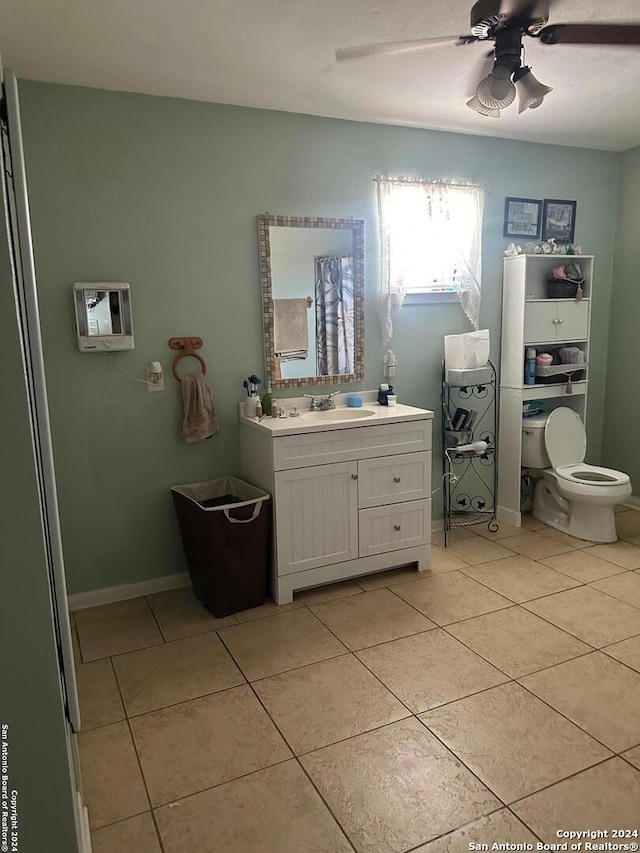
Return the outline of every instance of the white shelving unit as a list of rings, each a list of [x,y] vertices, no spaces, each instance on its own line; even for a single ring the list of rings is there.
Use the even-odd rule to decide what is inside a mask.
[[[591,303],[594,255],[520,255],[504,258],[502,331],[499,404],[498,483],[497,519],[520,527],[522,408],[525,401],[542,400],[547,412],[561,405],[574,409],[584,421],[587,409]],[[571,394],[564,378],[553,384],[524,385],[525,350],[531,346],[539,352],[552,350],[562,346],[577,346],[585,352],[584,379],[571,382]],[[546,298],[547,275],[556,267],[574,261],[579,263],[585,278],[582,300]]]

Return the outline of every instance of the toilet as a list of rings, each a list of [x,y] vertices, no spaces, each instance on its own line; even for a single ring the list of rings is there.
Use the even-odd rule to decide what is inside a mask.
[[[522,430],[522,467],[541,470],[541,477],[535,489],[533,516],[546,524],[581,539],[602,543],[617,541],[614,515],[614,506],[626,500],[632,493],[630,478],[623,472],[585,464],[586,446],[586,434],[583,422],[576,412],[566,407],[559,407],[549,414],[523,419]]]

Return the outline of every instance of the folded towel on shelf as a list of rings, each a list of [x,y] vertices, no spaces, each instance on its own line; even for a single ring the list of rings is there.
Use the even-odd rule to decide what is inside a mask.
[[[188,444],[206,439],[220,432],[211,391],[202,372],[194,375],[185,376],[180,379],[183,401],[184,413],[182,429],[183,438]]]
[[[283,357],[306,358],[309,345],[309,337],[307,317],[308,305],[306,298],[296,298],[292,299],[274,299],[274,350]]]

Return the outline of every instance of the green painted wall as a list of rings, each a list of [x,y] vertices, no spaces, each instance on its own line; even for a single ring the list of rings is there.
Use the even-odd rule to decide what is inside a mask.
[[[640,277],[638,265],[637,250],[640,243],[640,146],[620,154],[620,170],[619,199],[610,326],[611,330],[607,365],[602,458],[602,463],[630,474],[635,495],[640,495],[640,449],[632,446],[632,439],[640,419],[640,403],[638,369],[640,351],[638,339],[638,319],[640,315]]]
[[[494,359],[499,354],[504,196],[578,199],[577,241],[597,255],[592,384],[589,420],[590,460],[599,460],[617,189],[618,154],[337,120],[23,81],[21,89],[27,159],[69,587],[72,592],[143,580],[184,569],[168,487],[238,471],[237,410],[244,375],[263,372],[256,215],[262,212],[334,217],[363,217],[366,221],[366,380],[362,387],[378,386],[383,349],[374,301],[378,289],[374,175],[384,173],[466,179],[487,187],[484,236],[482,325],[491,328]],[[119,356],[124,369],[141,376],[146,362],[157,358],[170,370],[169,336],[201,334],[222,428],[221,435],[196,446],[181,441],[179,388],[167,371],[167,392],[155,395],[118,372],[110,357],[79,354],[74,337],[71,284],[83,280],[125,280],[132,284],[136,350]],[[407,306],[398,322],[394,346],[400,365],[396,385],[401,401],[434,408],[438,407],[443,335],[468,329],[458,304]]]
[[[8,725],[9,765],[9,790],[18,790],[19,850],[24,853],[71,853],[76,850],[72,789],[66,749],[64,717],[37,487],[23,368],[3,212],[0,221],[0,334],[3,344],[2,414],[0,425],[0,641],[1,656],[0,723]]]

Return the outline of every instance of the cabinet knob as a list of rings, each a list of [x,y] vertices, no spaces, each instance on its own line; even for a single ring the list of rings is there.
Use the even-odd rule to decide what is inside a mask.
[[[564,323],[564,319],[562,318],[558,318],[558,321],[556,321],[560,324]]]
[[[401,525],[397,524],[394,525],[394,530],[398,532],[401,530]]]
[[[351,474],[351,479],[353,480],[357,480],[358,478],[358,474]]]
[[[396,476],[396,477],[393,478],[394,483],[398,484],[401,483],[401,477]]]
[[[552,322],[553,324],[557,324],[558,322],[558,318],[553,318]]]

